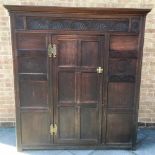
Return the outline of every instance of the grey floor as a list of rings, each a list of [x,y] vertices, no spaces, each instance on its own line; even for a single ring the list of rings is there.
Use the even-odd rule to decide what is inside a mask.
[[[0,155],[155,155],[155,129],[140,129],[138,132],[138,138],[137,143],[138,141],[137,149],[136,151],[128,150],[52,150],[34,151],[28,151],[18,152],[16,151],[15,136],[15,129],[13,128],[0,128]]]

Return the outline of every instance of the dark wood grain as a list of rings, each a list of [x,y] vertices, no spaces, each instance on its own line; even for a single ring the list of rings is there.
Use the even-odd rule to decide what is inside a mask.
[[[92,103],[92,104],[97,102],[98,98],[98,78],[96,73],[87,73],[83,72],[81,75],[81,79],[80,79],[81,81],[80,102],[84,104],[85,103]]]
[[[58,127],[58,141],[56,141],[56,143],[60,143],[64,141],[70,141],[70,143],[76,138],[75,131],[75,111],[74,107],[65,107],[61,106],[58,111],[59,126]]]
[[[130,75],[135,76],[136,70],[136,60],[134,59],[125,59],[121,58],[123,59],[109,59],[109,74],[110,76],[115,75]]]
[[[59,40],[58,47],[58,57],[59,57],[58,61],[59,65],[64,66],[75,66],[77,63],[77,41],[73,39],[74,40]]]
[[[32,50],[41,49],[39,50],[44,49],[45,51],[46,47],[46,36],[43,34],[37,34],[31,33],[33,34],[18,34],[17,37],[17,49],[27,49]]]
[[[21,116],[21,121],[22,121],[21,125],[22,133],[22,142],[25,146],[27,144],[32,145],[49,144],[50,142],[49,126],[50,124],[49,117],[48,113],[42,112],[23,112]]]
[[[17,146],[18,150],[27,149],[58,149],[89,148],[93,149],[110,148],[134,148],[136,144],[138,113],[141,68],[142,60],[142,53],[144,36],[145,16],[151,10],[147,9],[125,9],[91,8],[81,8],[20,6],[16,6],[4,5],[9,11],[11,19],[12,41],[14,68],[16,111]],[[57,48],[57,57],[48,57],[48,43],[56,44]],[[55,136],[50,135],[50,124],[57,124],[58,132]],[[103,68],[103,74],[98,74],[96,70],[99,66]]]
[[[29,12],[41,12],[48,13],[46,12],[54,13],[58,13],[56,14],[62,13],[67,14],[73,13],[78,14],[80,13],[92,15],[90,14],[98,14],[96,15],[103,14],[111,14],[109,15],[118,14],[129,14],[133,15],[137,14],[144,15],[148,13],[152,9],[142,9],[136,8],[138,9],[132,8],[95,8],[77,7],[59,7],[55,6],[51,7],[47,6],[27,6],[9,5],[4,5],[4,7],[8,9],[10,12],[14,11],[18,12],[22,11]]]
[[[99,43],[94,41],[82,41],[81,46],[81,51],[82,49],[81,54],[81,65],[84,66],[88,66],[97,67],[98,65],[99,55],[100,57],[99,53],[100,55],[99,50]]]
[[[24,107],[47,107],[48,105],[48,98],[47,85],[48,85],[47,81],[35,81],[31,80],[29,81],[25,80],[21,80],[20,83],[20,92],[21,106]]]
[[[80,138],[81,140],[94,141],[97,143],[98,139],[98,125],[99,127],[98,113],[96,108],[88,107],[83,107],[85,108],[81,108],[80,127],[81,132],[80,133]]]
[[[54,74],[55,84],[54,99],[56,111],[55,112],[55,121],[58,126],[59,130],[59,134],[55,138],[55,143],[65,143],[65,142],[69,144],[74,143],[97,143],[98,139],[99,124],[98,119],[99,118],[98,113],[98,107],[100,103],[98,95],[99,88],[102,89],[99,85],[101,84],[102,80],[100,80],[96,72],[96,68],[101,62],[100,52],[101,52],[99,47],[100,45],[99,37],[94,36],[74,35],[75,36],[69,35],[58,35],[53,38],[53,42],[56,43],[58,51],[58,57],[54,58],[54,62],[55,70]],[[67,110],[67,114],[65,114],[64,110]],[[89,125],[85,124],[90,121]],[[88,60],[90,56],[91,61]],[[87,51],[86,55],[84,53]],[[87,112],[84,111],[87,110]],[[79,125],[79,127],[76,126]]]
[[[108,86],[108,108],[126,108],[130,109],[133,108],[134,100],[134,83],[126,83],[120,82],[118,83],[114,82],[110,82]]]
[[[132,125],[133,127],[132,120],[132,115],[130,114],[108,114],[107,117],[107,132],[106,143],[131,143],[132,139]]]
[[[66,103],[64,102],[68,103],[66,102],[71,103],[75,103],[75,90],[76,92],[75,87],[75,73],[73,72],[67,72],[63,71],[58,73],[59,74],[58,77],[58,87],[59,95],[58,99],[60,103]]]
[[[36,52],[35,54],[31,54],[34,53],[30,51],[30,52],[27,51],[25,55],[19,56],[18,61],[19,69],[19,73],[47,73],[47,55],[45,51],[44,52],[43,54],[39,54],[42,52]]]
[[[25,29],[24,28],[24,16],[20,15],[18,15],[15,17],[16,29],[21,30]]]
[[[122,51],[126,51],[126,50],[128,51],[137,50],[138,46],[138,37],[136,36],[120,36],[116,35],[118,36],[111,36],[110,41],[110,48],[111,50]]]

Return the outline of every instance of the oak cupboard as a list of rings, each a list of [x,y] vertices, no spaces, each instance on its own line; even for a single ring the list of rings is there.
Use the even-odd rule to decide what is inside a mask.
[[[147,9],[127,9],[83,8],[52,7],[32,6],[16,6],[4,5],[9,10],[11,21],[13,57],[14,65],[15,90],[16,98],[16,120],[17,142],[18,150],[27,149],[91,149],[114,148],[134,148],[136,144],[138,109],[142,57],[144,34],[145,16],[151,10]]]

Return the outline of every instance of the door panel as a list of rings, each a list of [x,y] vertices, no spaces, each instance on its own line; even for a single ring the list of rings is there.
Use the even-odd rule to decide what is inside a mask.
[[[24,73],[47,73],[47,52],[45,51],[40,51],[26,50],[20,51],[19,49],[18,54],[19,55],[18,60],[19,72]]]
[[[54,138],[54,143],[66,143],[71,144],[75,143],[80,144],[94,143],[98,143],[99,125],[100,121],[99,110],[99,106],[101,105],[102,83],[102,75],[97,74],[96,69],[97,67],[102,66],[103,57],[101,57],[100,41],[100,37],[95,36],[73,35],[58,35],[52,37],[52,43],[56,44],[57,48],[57,57],[52,59],[54,64],[53,66],[54,72],[53,76],[54,100],[54,121],[58,128],[58,134]],[[104,48],[102,46],[102,51]]]
[[[96,107],[83,107],[82,109],[81,107],[80,115],[81,113],[80,118],[80,139],[83,140],[95,141],[97,140],[98,132],[98,128],[99,124],[98,119],[98,111]]]
[[[43,81],[27,80],[21,80],[20,83],[20,95],[21,103],[21,107],[47,107],[48,105],[48,90],[47,81]]]
[[[132,121],[133,123],[132,118],[132,114],[127,114],[129,113],[124,114],[124,113],[119,114],[115,114],[109,113],[107,116],[107,128],[106,143],[131,143],[132,131],[132,125],[133,127]]]
[[[25,145],[46,145],[50,143],[49,127],[50,125],[49,116],[48,112],[23,112],[21,116],[21,120],[22,124],[21,123],[22,137],[22,144]]]
[[[61,71],[57,74],[59,74],[58,77],[58,83],[59,99],[59,103],[67,103],[65,102],[74,103],[75,101],[75,73],[73,72],[67,72]]]
[[[79,141],[83,144],[90,144],[99,143],[99,139],[98,138],[100,133],[99,126],[100,121],[99,108],[102,104],[102,100],[100,100],[102,97],[102,74],[98,74],[96,71],[97,67],[102,67],[103,65],[103,55],[104,46],[102,46],[101,39],[100,37],[93,36],[90,36],[86,37],[82,37],[81,40],[81,56],[80,65],[79,82],[78,80],[79,86],[79,93],[80,95],[78,99],[78,104],[80,109],[79,116],[80,114],[80,119],[79,124],[80,128],[79,130],[80,136]]]
[[[61,65],[64,66],[76,66],[77,62],[77,41],[75,40],[61,40],[59,41],[58,52],[59,50],[58,56],[59,58],[58,59],[59,63],[58,63],[60,67]]]
[[[39,50],[41,49],[42,50],[44,49],[45,50],[47,46],[46,47],[47,39],[45,35],[46,34],[40,34],[30,33],[32,34],[28,33],[29,34],[23,33],[24,34],[20,33],[18,34],[17,35],[17,48],[21,50],[21,49],[25,50],[24,49],[34,50],[38,49]]]
[[[81,89],[80,93],[81,93],[80,97],[80,101],[82,104],[87,103],[92,103],[97,104],[98,100],[98,77],[97,73],[87,72],[82,72],[81,75]]]
[[[123,36],[119,35],[118,36],[116,35],[112,35],[110,38],[110,50],[120,51],[124,52],[125,51],[133,51],[133,50],[137,51],[138,47],[138,36],[126,36],[128,35],[124,36],[122,35]]]
[[[60,125],[58,129],[59,135],[60,140],[70,140],[75,138],[75,111],[74,107],[60,107],[58,110],[58,116]]]
[[[121,76],[121,75],[125,76],[129,75],[134,76],[136,72],[136,65],[137,61],[134,59],[110,59],[109,62],[109,72],[110,76],[114,75],[118,75]]]
[[[98,65],[99,58],[98,60],[99,56],[99,52],[98,48],[99,50],[99,45],[97,41],[82,41],[81,46],[81,52],[82,56],[81,57],[82,61],[81,59],[82,64],[80,65],[85,66],[92,67],[90,66],[95,67]]]
[[[57,48],[57,54],[56,58],[53,58],[53,64],[54,62],[53,69],[54,73],[53,76],[54,104],[54,122],[57,126],[58,130],[58,134],[54,137],[54,143],[71,143],[71,144],[75,142],[76,133],[75,118],[76,120],[75,111],[76,89],[77,85],[75,68],[77,65],[77,42],[76,38],[72,37],[62,36],[53,36],[52,41],[52,43],[55,43]]]
[[[130,83],[120,82],[119,83],[115,82],[110,82],[108,88],[108,108],[125,108],[132,109],[134,102],[134,92],[135,94],[134,88],[135,84],[134,83]]]

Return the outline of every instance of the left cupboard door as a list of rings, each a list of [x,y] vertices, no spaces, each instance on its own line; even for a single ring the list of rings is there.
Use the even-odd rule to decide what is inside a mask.
[[[49,144],[53,142],[53,138],[50,134],[50,126],[53,121],[52,106],[51,100],[52,101],[51,91],[50,84],[50,75],[49,71],[51,66],[50,58],[48,58],[47,50],[48,42],[48,38],[46,34],[28,33],[19,33],[16,35],[17,63],[17,73],[19,89],[19,103],[20,119],[20,126],[21,133],[19,133],[21,137],[21,142],[22,146],[27,148],[32,147],[42,147]],[[18,139],[18,134],[17,137]]]

